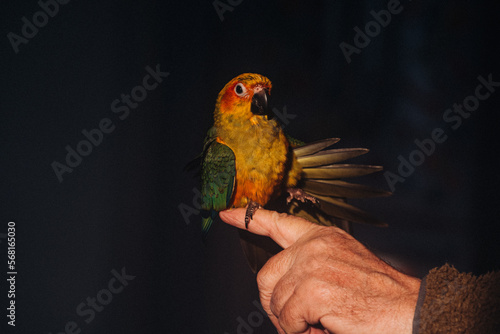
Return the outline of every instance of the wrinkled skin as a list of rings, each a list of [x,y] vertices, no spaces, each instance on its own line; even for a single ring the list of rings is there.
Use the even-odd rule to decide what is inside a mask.
[[[399,272],[377,257],[351,236],[339,228],[320,226],[300,218],[265,210],[255,212],[253,224],[249,224],[249,230],[254,233],[269,236],[285,249],[270,259],[258,274],[257,278],[262,304],[279,333],[410,333],[421,280]],[[244,229],[245,208],[221,212],[220,216],[224,222]]]

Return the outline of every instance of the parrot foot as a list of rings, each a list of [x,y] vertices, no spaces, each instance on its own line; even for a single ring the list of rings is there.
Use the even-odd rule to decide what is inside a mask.
[[[289,202],[293,199],[295,199],[299,200],[304,203],[307,201],[309,201],[314,204],[319,204],[319,200],[316,198],[308,194],[301,189],[299,188],[288,188],[287,191],[290,195],[287,198],[287,203],[291,203]]]
[[[261,209],[261,205],[259,203],[252,201],[250,201],[247,208],[245,216],[245,226],[247,230],[248,228],[249,221],[253,219],[254,212],[255,213],[260,207]]]

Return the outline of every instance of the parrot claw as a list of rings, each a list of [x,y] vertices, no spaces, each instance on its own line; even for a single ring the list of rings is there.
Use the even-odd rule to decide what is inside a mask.
[[[287,198],[287,203],[290,203],[291,200],[295,199],[299,200],[304,203],[307,201],[309,201],[314,204],[318,204],[320,203],[318,199],[308,194],[301,189],[299,188],[288,188],[287,191],[290,195]]]
[[[252,221],[253,217],[253,216],[258,209],[262,207],[261,206],[259,203],[252,201],[250,201],[247,208],[245,216],[245,228],[248,229],[248,225],[251,219]]]

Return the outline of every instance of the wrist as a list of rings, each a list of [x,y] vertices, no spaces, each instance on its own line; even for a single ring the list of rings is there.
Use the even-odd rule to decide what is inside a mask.
[[[421,284],[421,280],[417,278],[401,274],[403,277],[399,281],[403,288],[399,297],[397,297],[397,306],[392,315],[392,320],[390,323],[394,325],[393,333],[406,333],[411,334],[413,331],[413,323]]]

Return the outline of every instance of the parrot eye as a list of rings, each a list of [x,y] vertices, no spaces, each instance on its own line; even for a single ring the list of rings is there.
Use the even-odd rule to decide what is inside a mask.
[[[247,90],[243,84],[239,83],[235,86],[234,90],[235,92],[238,96],[242,97],[246,94]]]

